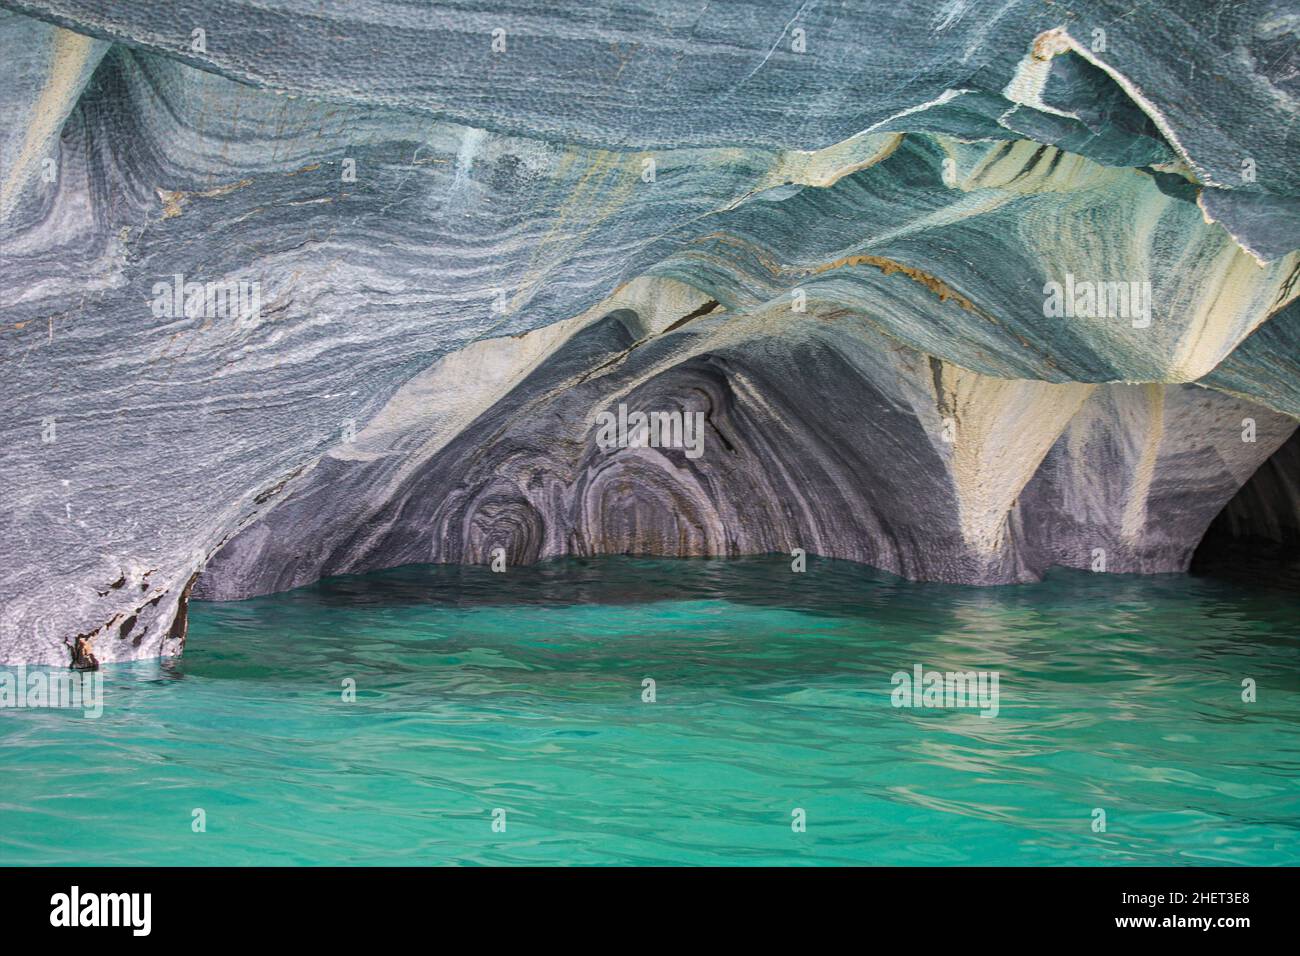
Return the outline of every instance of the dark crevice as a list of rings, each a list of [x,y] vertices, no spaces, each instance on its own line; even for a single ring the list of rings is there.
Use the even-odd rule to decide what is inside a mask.
[[[716,310],[721,304],[716,300],[709,300],[692,312],[678,319],[664,329],[661,335],[665,335],[674,331],[695,319],[709,314]]]
[[[1221,578],[1268,587],[1300,591],[1300,433],[1298,429],[1255,473],[1228,503],[1210,525],[1193,555],[1189,571],[1195,575]]]
[[[187,633],[188,621],[188,606],[191,592],[201,573],[196,570],[188,580],[182,591],[177,607],[176,613],[168,632],[167,640],[179,640],[183,643]]]

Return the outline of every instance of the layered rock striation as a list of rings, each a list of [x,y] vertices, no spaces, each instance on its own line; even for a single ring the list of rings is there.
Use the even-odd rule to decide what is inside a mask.
[[[0,3],[0,47],[17,76],[0,105],[0,339],[4,385],[0,661],[116,660],[180,652],[190,598],[233,599],[297,586],[327,575],[422,561],[525,563],[559,555],[813,553],[860,561],[918,580],[997,584],[1034,580],[1054,565],[1138,573],[1185,571],[1211,523],[1294,525],[1295,495],[1286,493],[1300,408],[1300,175],[1295,144],[1300,19],[1282,3],[1051,6],[1037,3],[868,4],[858,7],[622,3],[415,10],[362,2],[336,14],[291,3],[180,3],[164,17],[142,3]],[[623,428],[612,444],[601,423],[639,413],[699,427],[694,446]],[[1273,474],[1265,520],[1239,492],[1256,474]]]

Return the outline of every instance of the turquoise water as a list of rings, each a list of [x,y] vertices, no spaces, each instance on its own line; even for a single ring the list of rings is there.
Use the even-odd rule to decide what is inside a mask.
[[[1041,584],[989,589],[910,584],[853,564],[811,560],[804,575],[774,557],[731,561],[610,559],[556,562],[492,575],[487,569],[421,566],[332,580],[275,597],[193,607],[188,650],[182,659],[105,667],[105,714],[95,721],[65,710],[0,710],[0,864],[1300,864],[1300,618],[1296,596],[1178,576],[1140,578],[1057,571]],[[925,669],[999,672],[999,712],[891,706],[891,673]],[[1257,682],[1257,702],[1242,702],[1242,679]],[[192,831],[194,809],[206,812],[206,833]],[[1106,811],[1106,831],[1093,832],[1094,808]],[[643,702],[643,679],[655,680],[655,702]],[[493,810],[505,810],[505,832],[493,831]],[[804,833],[792,827],[796,807],[807,815]],[[356,700],[342,700],[347,678],[356,681]]]

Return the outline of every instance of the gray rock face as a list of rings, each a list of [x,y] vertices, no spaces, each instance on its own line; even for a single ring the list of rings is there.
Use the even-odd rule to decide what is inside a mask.
[[[0,341],[3,351],[0,661],[68,662],[79,639],[101,661],[180,652],[189,597],[236,598],[407,561],[530,561],[561,554],[731,555],[797,549],[869,563],[913,578],[991,584],[1034,579],[1054,564],[1134,572],[1183,571],[1213,518],[1293,431],[1300,413],[1300,175],[1293,138],[1300,20],[1283,4],[1079,4],[1069,13],[1036,3],[830,6],[583,3],[414,10],[366,1],[335,14],[292,3],[61,3],[1,3],[0,48],[17,73],[0,106]],[[600,416],[620,409],[704,422],[698,452],[638,438],[604,447]]]

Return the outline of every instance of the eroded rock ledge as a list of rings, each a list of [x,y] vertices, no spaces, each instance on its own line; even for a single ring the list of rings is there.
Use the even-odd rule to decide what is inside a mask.
[[[1054,564],[1118,572],[1184,571],[1210,525],[1237,541],[1293,522],[1298,499],[1287,491],[1300,406],[1300,168],[1288,130],[1297,112],[1296,19],[1281,3],[1116,5],[972,4],[939,11],[907,2],[791,12],[763,2],[724,12],[703,2],[412,12],[362,2],[343,21],[273,3],[179,4],[163,18],[143,4],[0,2],[0,50],[18,69],[0,107],[0,338],[5,376],[0,661],[69,662],[74,651],[106,661],[181,651],[189,597],[237,598],[307,583],[322,575],[418,561],[531,561],[562,554],[733,555],[799,549],[868,563],[915,579],[994,584],[1033,580]],[[618,408],[703,414],[704,450],[597,445],[595,416]],[[256,312],[158,314],[155,285],[174,278],[258,285]],[[1119,315],[1046,309],[1046,288],[1079,282],[1142,287],[1145,305]]]

